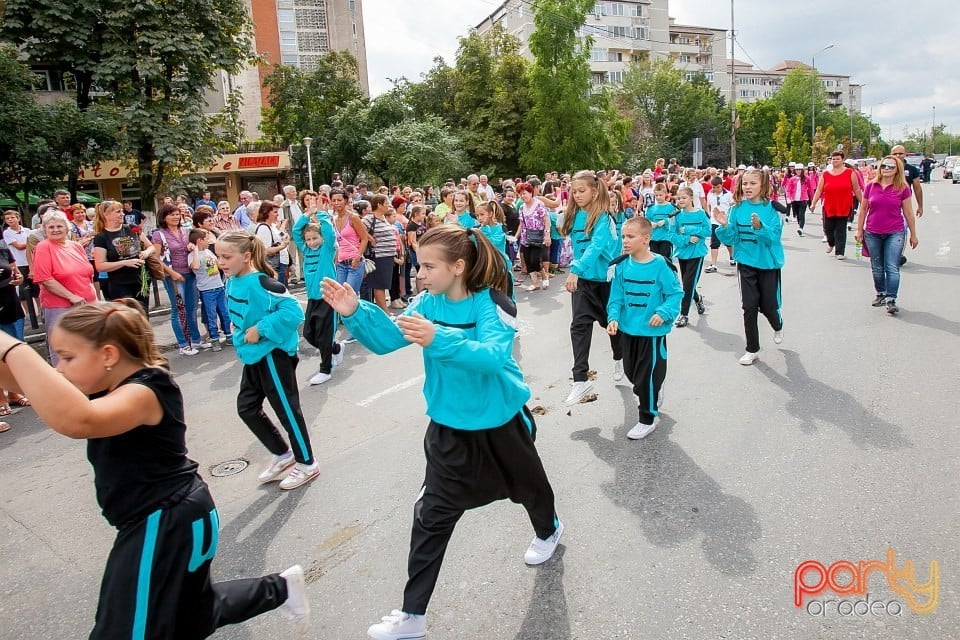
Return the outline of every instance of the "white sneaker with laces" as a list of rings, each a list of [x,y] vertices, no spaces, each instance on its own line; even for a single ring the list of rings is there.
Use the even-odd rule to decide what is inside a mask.
[[[288,475],[280,482],[279,487],[282,490],[289,490],[297,488],[315,478],[320,474],[319,464],[315,462],[313,465],[307,465],[298,463],[293,467]]]
[[[739,360],[740,365],[748,366],[752,365],[758,358],[758,353],[745,352],[743,356]]]
[[[582,398],[593,389],[593,382],[589,380],[586,381],[574,382],[571,390],[568,396],[564,402],[565,406],[571,406],[579,403]]]
[[[274,456],[270,464],[258,477],[259,482],[264,483],[273,481],[279,479],[284,476],[287,472],[296,462],[292,452],[288,452],[280,456]]]
[[[338,342],[339,352],[332,354],[332,358],[331,361],[333,366],[337,366],[342,364],[344,358],[345,348],[346,344],[342,342]]]
[[[774,332],[773,340],[775,344],[781,344],[783,341],[783,331],[782,329]]]
[[[370,626],[367,635],[375,640],[418,640],[424,638],[426,634],[426,626],[425,615],[417,615],[405,613],[399,610],[393,610],[390,615],[382,617],[381,622]]]
[[[524,562],[528,565],[535,566],[543,563],[547,561],[553,556],[563,532],[565,526],[559,521],[555,531],[550,537],[545,540],[535,537],[528,548],[524,555]]]
[[[188,356],[192,356],[196,355],[200,352],[191,346],[187,346],[185,347],[180,347],[179,350],[180,355]]]
[[[614,367],[612,376],[614,381],[619,381],[623,379],[624,375],[623,363],[622,360],[614,360]]]
[[[657,428],[658,419],[654,417],[654,422],[648,425],[639,422],[632,428],[630,430],[627,435],[628,439],[635,440],[641,439],[647,436]]]
[[[300,565],[295,565],[280,573],[280,575],[286,582],[288,594],[287,599],[278,609],[281,615],[286,619],[294,622],[297,632],[302,635],[308,630],[310,623],[310,607],[307,597],[303,570]]]
[[[331,373],[326,373],[319,371],[309,379],[309,384],[314,386],[323,384],[329,381],[332,377]]]
[[[212,349],[212,343],[209,341],[205,341],[200,343],[199,342],[198,348],[202,350]]]

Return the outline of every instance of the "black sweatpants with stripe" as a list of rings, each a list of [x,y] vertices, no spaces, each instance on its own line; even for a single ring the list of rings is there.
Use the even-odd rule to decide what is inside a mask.
[[[679,259],[680,274],[683,290],[683,297],[681,303],[680,316],[688,316],[691,303],[691,300],[701,301],[701,296],[696,290],[699,279],[702,272],[703,257],[691,259]]]
[[[124,526],[120,529],[108,559],[101,587],[95,625],[90,640],[190,640],[207,638],[219,627],[240,622],[277,608],[287,600],[287,582],[277,573],[258,578],[211,583],[210,566],[217,549],[219,520],[215,506],[205,483],[199,477],[183,494],[140,520]]]
[[[574,358],[573,377],[574,382],[587,381],[589,366],[588,362],[594,322],[605,328],[608,324],[606,307],[609,300],[611,283],[579,279],[576,290],[571,294],[572,308],[572,320],[570,329],[572,348]],[[622,360],[619,334],[610,337],[614,360]]]
[[[330,305],[323,300],[308,299],[305,314],[305,322],[303,328],[303,337],[308,343],[320,351],[321,361],[319,371],[328,374],[332,372],[332,354],[339,353],[340,345],[336,343],[334,338],[336,330],[336,314]]]
[[[297,463],[312,464],[314,460],[308,430],[301,410],[296,372],[298,358],[278,349],[274,350],[257,363],[243,366],[239,393],[237,399],[237,407],[240,418],[271,453],[281,455],[292,449]],[[263,399],[267,399],[287,433],[290,441],[289,446],[272,421],[263,410]]]
[[[778,331],[784,328],[780,311],[781,298],[780,294],[781,274],[780,269],[760,269],[738,262],[738,274],[742,303],[747,352],[756,353],[760,351],[758,320],[759,313],[763,313],[774,330]]]
[[[663,256],[666,260],[668,266],[677,274],[677,268],[674,263],[673,258],[673,252],[674,248],[672,242],[668,240],[658,240],[660,241],[650,240],[650,250],[653,252]]]
[[[426,466],[424,485],[415,504],[408,562],[408,580],[405,588],[402,611],[420,615],[425,613],[437,582],[444,555],[456,524],[465,511],[506,498],[525,507],[538,538],[545,539],[553,535],[558,525],[552,489],[535,446],[536,424],[525,405],[516,416],[499,428],[472,431],[452,428],[430,421],[424,439]]]
[[[665,336],[636,336],[620,332],[623,350],[624,373],[633,385],[633,390],[638,399],[638,422],[648,425],[652,424],[658,413],[659,394],[665,379],[667,368],[667,349]]]

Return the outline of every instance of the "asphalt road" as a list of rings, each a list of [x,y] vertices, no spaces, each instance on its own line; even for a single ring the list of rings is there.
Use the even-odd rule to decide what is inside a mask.
[[[926,188],[927,210],[919,225],[920,245],[903,271],[899,317],[874,308],[868,259],[840,262],[824,254],[814,215],[801,239],[791,223],[784,231],[783,307],[785,342],[774,346],[771,329],[761,324],[762,357],[753,368],[736,364],[744,346],[737,282],[730,267],[700,278],[708,313],[671,334],[663,423],[655,433],[639,443],[624,438],[637,415],[629,387],[612,383],[609,343],[597,329],[591,367],[598,371],[598,401],[566,409],[561,405],[570,385],[569,297],[555,279],[549,291],[519,295],[522,329],[516,352],[543,415],[539,417],[539,447],[567,529],[556,558],[539,568],[525,568],[521,557],[533,534],[523,508],[502,502],[467,514],[454,535],[428,617],[429,636],[436,639],[777,638],[960,638],[960,533],[957,528],[960,436],[955,386],[960,378],[960,235],[954,218],[960,207],[960,186],[937,180]],[[422,433],[425,425],[421,358],[415,346],[380,358],[353,344],[331,382],[320,388],[306,385],[317,361],[306,347],[299,372],[301,397],[323,474],[307,487],[285,494],[255,482],[267,454],[235,416],[240,367],[231,350],[189,358],[171,356],[187,402],[190,452],[199,462],[221,512],[220,549],[213,568],[217,580],[263,574],[299,562],[306,568],[315,619],[308,638],[364,638],[367,626],[400,605],[412,509],[423,475]],[[101,572],[114,533],[98,513],[83,445],[46,430],[28,408],[12,417],[13,430],[0,436],[0,638],[85,638],[92,624]],[[872,609],[864,615],[861,595],[807,595],[802,608],[794,606],[794,571],[803,561],[885,561],[891,547],[899,569],[912,560],[917,583],[927,581],[933,560],[939,565],[935,611],[919,615],[876,568],[866,581]],[[289,637],[289,626],[273,613],[213,636],[225,640]],[[249,469],[228,478],[211,477],[211,466],[237,457],[251,461]],[[850,580],[842,570],[835,577],[840,587]]]

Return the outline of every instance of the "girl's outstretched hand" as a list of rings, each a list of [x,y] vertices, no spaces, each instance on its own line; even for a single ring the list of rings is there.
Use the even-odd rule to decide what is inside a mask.
[[[337,312],[342,316],[349,316],[356,312],[359,305],[359,300],[356,293],[349,284],[342,285],[335,280],[326,277],[321,283],[323,299]]]
[[[417,344],[424,348],[429,347],[435,336],[435,325],[418,313],[415,312],[410,315],[401,315],[397,320],[397,324],[404,336],[406,340]]]

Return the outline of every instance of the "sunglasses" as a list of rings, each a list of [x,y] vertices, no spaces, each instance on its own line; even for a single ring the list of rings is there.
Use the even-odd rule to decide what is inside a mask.
[[[896,165],[888,164],[881,164],[881,169],[896,169]]]

